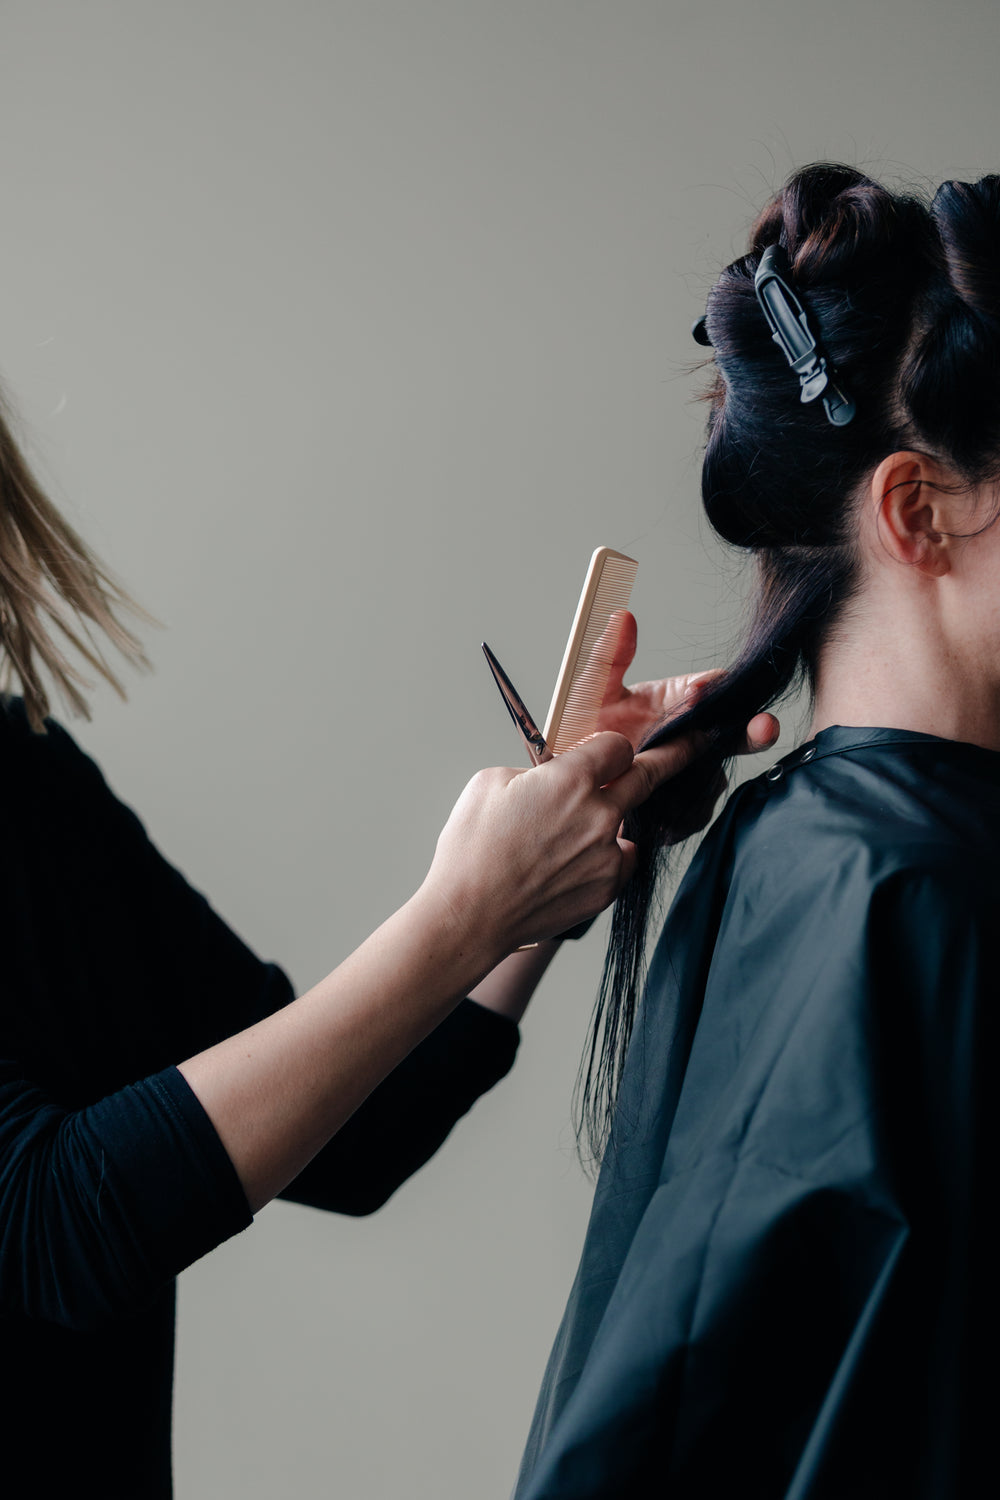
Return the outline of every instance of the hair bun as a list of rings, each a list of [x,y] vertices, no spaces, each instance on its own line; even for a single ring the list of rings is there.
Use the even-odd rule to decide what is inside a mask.
[[[970,310],[987,319],[1000,319],[1000,176],[990,175],[976,182],[946,181],[939,187],[932,204],[932,214],[939,234],[949,282],[954,293]]]
[[[901,368],[900,392],[919,435],[939,448],[973,482],[993,471],[1000,442],[1000,374],[996,358],[1000,324],[1000,177],[993,175],[974,183],[947,181],[937,190],[930,211],[938,242],[936,273],[929,278],[916,312],[910,346]]]
[[[743,497],[725,487],[703,492],[703,502],[706,515],[715,532],[725,541],[739,548],[748,549],[779,545],[788,540],[777,533],[769,519]],[[743,498],[743,508],[738,502]]]

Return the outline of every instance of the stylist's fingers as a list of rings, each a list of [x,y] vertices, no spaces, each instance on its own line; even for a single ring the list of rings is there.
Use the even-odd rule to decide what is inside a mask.
[[[614,701],[622,696],[624,689],[624,676],[635,656],[637,645],[637,623],[634,615],[628,610],[618,610],[613,612],[593,651],[593,656],[606,660],[609,648],[613,648],[611,664],[603,696],[605,702]]]
[[[737,755],[758,753],[771,747],[780,736],[780,725],[778,720],[771,712],[763,711],[752,718],[748,723],[746,733],[742,741],[737,744],[732,753]],[[723,675],[723,669],[711,669],[698,673],[690,674],[685,678],[678,678],[671,681],[686,684],[682,705],[686,709],[692,706],[705,696],[714,681]]]
[[[465,787],[440,835],[424,886],[443,902],[459,929],[470,930],[485,949],[506,952],[520,945],[556,935],[597,913],[614,900],[634,866],[634,851],[618,841],[620,818],[614,804],[601,789],[631,767],[634,752],[626,736],[605,731],[547,762],[525,772],[495,767],[478,772]]]
[[[624,735],[611,731],[602,731],[592,735],[555,757],[550,774],[557,774],[568,780],[580,778],[583,783],[589,782],[595,789],[619,778],[632,766],[635,756],[632,744]]]
[[[617,777],[614,782],[605,786],[605,792],[622,815],[644,803],[657,787],[683,770],[708,743],[704,732],[693,731],[665,744],[637,753],[630,767]]]
[[[762,712],[754,717],[749,723],[744,741],[737,749],[736,754],[757,753],[772,746],[780,735],[780,724],[776,717],[768,712]]]

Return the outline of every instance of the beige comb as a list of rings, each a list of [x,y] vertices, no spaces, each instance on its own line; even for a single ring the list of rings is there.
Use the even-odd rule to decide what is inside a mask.
[[[554,753],[563,751],[595,731],[618,639],[618,631],[606,631],[612,612],[626,609],[638,565],[636,561],[607,547],[600,547],[593,554],[580,598],[544,728],[544,740]]]

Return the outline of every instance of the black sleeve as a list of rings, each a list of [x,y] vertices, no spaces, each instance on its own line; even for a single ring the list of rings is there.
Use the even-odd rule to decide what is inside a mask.
[[[354,1215],[364,1215],[378,1209],[397,1188],[435,1153],[459,1118],[512,1067],[520,1035],[515,1023],[467,999],[394,1070],[323,1150],[279,1196],[304,1204]]]
[[[295,997],[282,969],[260,960],[155,847],[137,816],[114,796],[96,765],[57,724],[50,723],[48,735],[31,737],[22,721],[12,743],[22,763],[11,770],[25,788],[22,836],[12,842],[18,853],[0,880],[21,967],[6,971],[0,1055],[19,1059],[17,1073],[67,1109],[65,1115],[46,1114],[46,1151],[90,1140],[88,1106],[99,1099],[101,1130],[119,1141],[136,1128],[137,1098],[157,1129],[141,1133],[165,1183],[169,1139],[178,1144],[178,1163],[191,1163],[149,1077],[171,1078],[170,1096],[185,1098],[187,1117],[197,1116],[201,1161],[213,1156],[201,1137],[210,1130],[218,1154],[226,1153],[174,1065],[276,1011]],[[371,1212],[434,1153],[458,1118],[511,1068],[519,1037],[517,1025],[467,1000],[374,1092],[283,1197],[350,1214]],[[24,893],[36,890],[38,912],[60,911],[60,941],[55,944]],[[100,1139],[65,1160],[63,1171],[80,1172],[103,1143]]]
[[[57,1106],[45,1093],[19,1075],[16,1065],[0,1062],[0,1314],[34,1317],[75,1329],[93,1328],[144,1305],[180,1270],[250,1223],[251,1217],[239,1179],[200,1104],[176,1069],[169,1069],[83,1109],[72,1111]]]
[[[0,1314],[19,1314],[78,1329],[93,1328],[148,1303],[169,1279],[252,1221],[243,1188],[209,1118],[179,1071],[171,1067],[81,1110],[66,1110],[21,1075],[18,1065],[0,1061]],[[467,1001],[373,1093],[333,1141],[281,1195],[295,1201],[352,1214],[370,1213],[435,1152],[455,1121],[512,1061],[517,1028]]]

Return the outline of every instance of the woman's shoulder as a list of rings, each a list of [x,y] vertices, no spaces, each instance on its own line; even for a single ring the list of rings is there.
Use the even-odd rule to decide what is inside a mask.
[[[116,815],[118,804],[99,767],[62,725],[47,716],[40,731],[31,726],[24,700],[12,694],[0,695],[0,765],[13,795],[8,805],[33,839],[47,830],[68,832],[71,827]]]
[[[873,888],[907,875],[955,881],[964,888],[970,881],[996,883],[1000,842],[1000,754],[973,745],[909,731],[833,727],[789,753],[746,787],[741,855],[750,861],[772,858],[780,851],[784,879],[800,884],[812,873],[826,884],[847,866],[860,873]]]
[[[30,722],[24,698],[8,693],[0,693],[0,746],[5,754],[29,757],[38,762],[61,760],[87,761],[86,757],[67,730],[49,715],[43,721],[41,729],[35,729]]]
[[[809,909],[839,929],[866,926],[873,903],[909,904],[918,891],[918,906],[937,894],[940,916],[949,911],[993,913],[1000,893],[1000,754],[928,735],[869,729],[825,733],[797,748],[738,790],[733,809],[729,892],[761,922],[784,921],[790,913]]]

